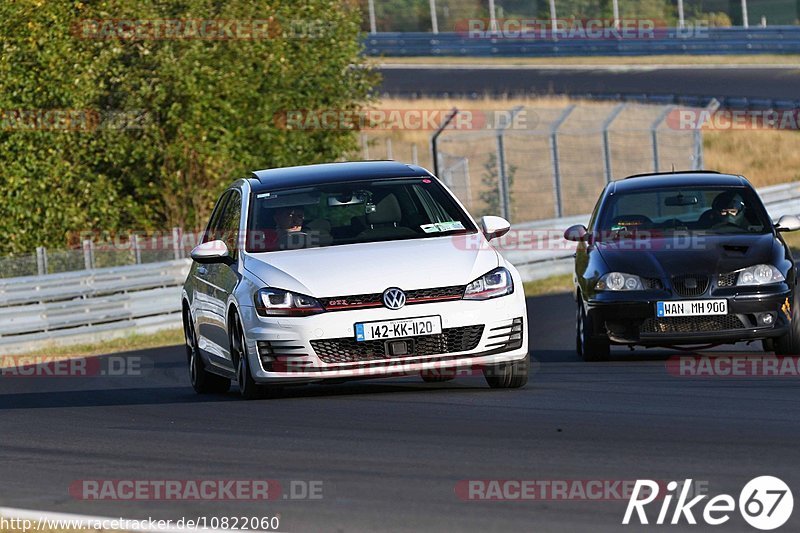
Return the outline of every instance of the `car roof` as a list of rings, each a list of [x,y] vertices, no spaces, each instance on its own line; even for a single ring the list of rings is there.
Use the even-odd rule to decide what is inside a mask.
[[[357,161],[319,164],[268,169],[254,171],[250,180],[251,187],[254,192],[260,192],[277,189],[300,187],[348,181],[366,181],[383,178],[428,177],[432,176],[427,170],[421,167],[392,161]]]
[[[637,191],[678,186],[715,187],[750,187],[749,182],[741,176],[730,174],[724,174],[711,171],[684,171],[679,172],[640,174],[612,182],[612,193]]]

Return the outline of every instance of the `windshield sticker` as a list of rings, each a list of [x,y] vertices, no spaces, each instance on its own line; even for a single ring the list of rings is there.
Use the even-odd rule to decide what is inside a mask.
[[[273,193],[267,192],[266,193],[262,193],[257,195],[258,200],[259,199],[268,198],[275,198],[278,196],[276,195],[271,194]]]
[[[463,223],[459,221],[450,221],[448,222],[444,222],[428,224],[421,225],[420,227],[425,233],[444,232],[452,231],[457,230],[461,230],[465,229]]]

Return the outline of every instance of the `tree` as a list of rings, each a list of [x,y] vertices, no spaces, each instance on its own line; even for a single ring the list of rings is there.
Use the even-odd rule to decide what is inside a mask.
[[[357,111],[369,102],[369,91],[377,80],[362,59],[359,27],[362,15],[352,4],[326,0],[305,0],[301,5],[232,0],[221,2],[210,0],[110,0],[95,3],[22,1],[0,5],[0,106],[4,120],[0,138],[0,182],[4,201],[0,205],[0,224],[7,237],[0,244],[0,252],[28,252],[38,245],[63,246],[65,234],[90,229],[162,229],[177,225],[196,229],[204,223],[217,195],[228,183],[254,169],[335,160],[357,147],[354,132],[342,128],[293,130],[275,118],[293,110],[334,110]],[[232,21],[243,26],[259,23],[267,31],[256,38],[125,38],[120,21],[147,26],[166,19],[184,21]],[[82,112],[97,119],[85,128],[23,127],[18,110]],[[105,25],[86,22],[104,20]]]
[[[487,161],[484,165],[484,173],[481,179],[482,189],[479,195],[480,200],[484,203],[484,208],[481,215],[502,215],[498,166],[498,159],[495,152],[491,152]],[[513,190],[513,185],[516,172],[518,167],[514,165],[507,165],[506,174],[508,183],[509,191]],[[513,214],[513,201],[509,208],[509,212]]]

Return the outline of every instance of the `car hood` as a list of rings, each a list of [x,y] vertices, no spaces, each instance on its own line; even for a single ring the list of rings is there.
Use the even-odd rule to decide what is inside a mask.
[[[493,248],[481,246],[466,250],[462,241],[449,237],[423,239],[355,244],[297,250],[244,254],[244,267],[261,280],[265,285],[319,297],[329,297],[382,292],[391,286],[406,290],[459,285],[465,285],[499,265],[499,256]]]
[[[594,245],[610,271],[626,272],[647,277],[661,277],[684,273],[710,274],[730,272],[760,263],[774,264],[776,260],[784,256],[783,245],[772,233],[762,235],[697,235],[679,238],[655,238],[640,242],[638,250],[636,243],[620,241],[599,242]]]

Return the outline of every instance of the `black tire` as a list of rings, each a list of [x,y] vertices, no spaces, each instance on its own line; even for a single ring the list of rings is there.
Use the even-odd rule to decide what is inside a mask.
[[[591,334],[594,330],[594,326],[590,318],[585,311],[582,300],[579,295],[577,302],[576,313],[576,352],[585,362],[591,362],[608,361],[610,354],[610,340],[606,337],[597,338]]]
[[[774,339],[774,350],[777,355],[788,356],[795,356],[800,355],[800,300],[795,289],[791,309],[791,321],[788,333],[783,336]]]
[[[190,381],[195,392],[199,394],[204,394],[225,393],[230,389],[231,383],[230,379],[214,374],[206,370],[203,360],[199,352],[197,336],[195,330],[192,318],[187,312],[184,323],[185,342],[190,376]]]
[[[234,319],[230,333],[230,338],[231,354],[237,370],[237,380],[241,397],[247,400],[252,400],[261,399],[273,396],[279,390],[275,387],[267,386],[257,383],[253,378],[248,356],[247,355],[247,347],[239,321]]]
[[[441,370],[438,369],[434,370],[421,371],[420,375],[423,381],[427,383],[439,383],[451,381],[455,378],[455,370]]]
[[[483,369],[484,376],[488,384],[492,388],[521,388],[527,384],[530,364],[530,356],[528,353],[524,359],[514,362],[488,366]]]

